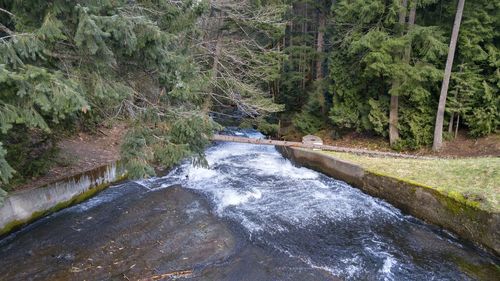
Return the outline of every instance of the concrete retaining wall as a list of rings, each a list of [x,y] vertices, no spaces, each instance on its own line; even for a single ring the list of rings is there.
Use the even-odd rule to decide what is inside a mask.
[[[298,148],[277,147],[278,151],[285,157],[297,164],[316,170],[333,177],[347,182],[371,195],[385,200],[405,212],[430,223],[440,226],[457,234],[464,239],[474,242],[500,256],[500,213],[486,211],[441,193],[436,190],[419,184],[369,172],[357,165],[319,152]]]
[[[0,209],[0,236],[5,234],[30,222],[36,219],[71,205],[82,201],[90,197],[99,191],[107,187],[112,183],[124,178],[126,174],[125,170],[121,164],[117,163],[112,163],[92,170],[81,173],[39,188],[23,191],[15,192],[8,195]]]

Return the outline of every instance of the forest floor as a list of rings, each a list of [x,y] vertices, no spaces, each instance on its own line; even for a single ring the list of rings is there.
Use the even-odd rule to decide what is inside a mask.
[[[422,148],[418,150],[408,151],[404,151],[401,153],[424,156],[432,156],[448,158],[481,157],[500,157],[500,134],[494,134],[484,137],[475,139],[467,136],[466,132],[459,132],[457,138],[444,142],[442,150],[437,153],[432,151],[430,147]],[[357,133],[348,134],[339,139],[335,139],[331,138],[331,132],[325,131],[320,131],[317,135],[321,137],[325,144],[343,147],[381,151],[394,152],[390,147],[388,141],[380,137],[367,136]]]
[[[31,179],[25,183],[13,187],[12,189],[16,191],[30,189],[42,186],[85,171],[91,170],[96,168],[119,160],[120,156],[120,148],[121,140],[126,130],[125,124],[117,124],[112,127],[98,127],[95,133],[89,133],[81,132],[73,136],[64,139],[57,144],[58,152],[54,160],[52,167],[45,175]]]

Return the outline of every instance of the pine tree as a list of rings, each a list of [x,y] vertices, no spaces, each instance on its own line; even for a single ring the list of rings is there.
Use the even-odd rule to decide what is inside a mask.
[[[327,115],[328,79],[324,79],[326,70],[325,59],[330,47],[329,32],[331,25],[331,7],[336,1],[321,1],[292,1],[292,8],[287,17],[289,21],[285,43],[285,51],[288,55],[282,76],[282,86],[280,99],[285,101],[286,108],[293,114],[283,114],[285,119],[292,117],[292,125],[304,134],[314,133],[324,127],[327,122]]]
[[[2,15],[0,55],[0,118],[1,140],[8,138],[12,128],[19,125],[48,131],[60,121],[71,117],[86,120],[98,117],[122,116],[132,120],[132,127],[124,144],[123,155],[132,176],[146,176],[152,174],[151,163],[156,162],[168,166],[186,156],[194,156],[195,161],[201,161],[204,147],[209,143],[208,138],[216,126],[201,109],[207,81],[193,59],[189,49],[190,40],[196,32],[196,21],[206,8],[203,4],[196,1],[173,2],[129,1],[54,1],[2,1],[0,7],[7,12]],[[13,171],[4,158],[5,152],[2,148],[0,156],[2,181],[7,181],[12,175]],[[128,151],[132,146],[136,151]]]
[[[447,111],[454,112],[460,117],[463,127],[467,127],[470,135],[476,137],[494,133],[500,124],[500,93],[498,69],[500,68],[498,57],[500,50],[496,42],[500,39],[498,29],[500,22],[498,15],[500,4],[496,1],[469,1],[465,3],[464,12],[458,40],[458,47],[455,57],[456,64],[455,71],[451,74],[452,79],[450,86],[451,92],[458,92],[458,98],[454,99],[454,94],[448,96],[449,101],[455,100],[460,103],[447,105]],[[450,6],[450,11],[455,12],[455,6]]]
[[[414,148],[429,143],[432,139],[432,113],[430,109],[433,103],[432,92],[439,80],[440,72],[435,66],[445,51],[444,39],[439,29],[431,26],[422,26],[414,24],[417,6],[422,7],[428,3],[410,1],[409,29],[400,23],[401,7],[399,2],[387,3],[375,1],[340,1],[334,8],[336,23],[334,32],[338,45],[332,51],[332,57],[330,65],[334,96],[330,119],[339,128],[373,132],[387,137],[390,99],[398,96],[399,107],[393,107],[399,111],[398,126],[401,139],[400,146]]]
[[[71,1],[60,0],[48,1],[12,1],[0,0],[1,33],[0,56],[0,126],[2,143],[11,136],[13,127],[22,126],[44,130],[48,133],[64,119],[86,123],[113,118],[124,118],[132,123],[122,146],[122,157],[132,178],[154,175],[153,165],[169,167],[188,157],[198,164],[204,164],[203,150],[210,142],[210,135],[219,127],[208,114],[219,109],[210,102],[221,101],[225,105],[235,106],[249,116],[255,117],[263,113],[281,110],[269,96],[269,84],[278,77],[282,57],[275,47],[282,33],[281,13],[284,9],[280,3],[252,1],[214,1],[211,5],[203,1],[139,1],[117,0],[95,1],[91,0]],[[208,63],[203,59],[212,55],[199,46],[210,48],[212,34],[221,34],[216,41],[220,43],[218,63]],[[0,178],[5,182],[11,178],[13,170],[5,160],[5,149],[0,146]],[[220,10],[223,17],[221,25],[212,26],[210,14]]]

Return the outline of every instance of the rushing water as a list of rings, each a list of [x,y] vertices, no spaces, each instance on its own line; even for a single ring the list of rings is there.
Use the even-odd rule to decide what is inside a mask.
[[[494,280],[498,278],[498,260],[470,245],[460,242],[449,234],[402,213],[384,201],[369,196],[343,182],[308,169],[294,166],[277,152],[274,147],[245,144],[221,143],[207,150],[208,168],[194,167],[187,162],[173,170],[165,177],[138,182],[146,193],[170,188],[173,184],[178,184],[201,195],[208,200],[211,211],[239,234],[242,246],[212,269],[207,265],[196,278],[200,280],[281,280],[357,280],[472,280],[478,278]],[[269,267],[251,279],[248,275],[213,274],[219,271],[230,271],[227,267],[234,266],[233,271],[252,272],[253,263],[256,271],[262,262],[248,262],[248,266],[235,266],[236,261],[244,263],[256,255],[265,256]],[[117,189],[110,193],[104,193],[77,208],[83,213],[99,204],[110,204],[110,194],[117,194]],[[246,131],[246,136],[261,137],[259,133]],[[57,228],[65,225],[59,225],[52,229],[57,236]]]
[[[295,167],[271,146],[225,143],[207,150],[208,168],[199,168],[184,164],[162,180],[164,187],[179,181],[186,187],[200,191],[209,197],[217,214],[241,225],[251,241],[282,252],[291,257],[305,262],[311,267],[325,270],[335,276],[351,280],[369,279],[374,280],[459,280],[468,279],[459,266],[466,262],[481,264],[489,261],[483,258],[473,249],[459,243],[453,238],[437,229],[401,212],[386,202],[369,196],[341,181],[333,179],[310,169]],[[254,132],[249,137],[262,137],[259,133]]]

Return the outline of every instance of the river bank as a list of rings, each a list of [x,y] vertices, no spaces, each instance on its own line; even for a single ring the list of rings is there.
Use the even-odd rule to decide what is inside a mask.
[[[483,246],[497,255],[500,255],[500,214],[494,209],[483,208],[476,202],[467,200],[462,196],[454,195],[455,193],[442,192],[436,189],[414,181],[406,180],[385,174],[381,174],[362,166],[338,157],[336,154],[297,148],[277,148],[285,157],[298,164],[324,173],[335,178],[346,181],[369,194],[385,200],[404,211],[428,222],[445,228],[457,234],[461,237]]]
[[[28,179],[17,180],[17,184],[7,186],[8,193],[5,198],[0,198],[0,236],[54,212],[85,200],[93,196],[113,183],[126,178],[126,172],[120,161],[119,148],[127,126],[121,122],[108,127],[97,127],[95,134],[80,132],[62,139],[57,145],[56,153],[47,173],[40,176]]]
[[[151,280],[155,278],[197,280],[358,280],[363,279],[386,280],[415,280],[435,278],[441,280],[489,280],[498,275],[498,259],[436,227],[405,214],[382,200],[369,196],[341,181],[311,170],[294,166],[271,146],[228,143],[218,143],[206,151],[209,167],[193,167],[190,162],[184,162],[163,177],[134,182],[126,182],[106,189],[87,201],[55,213],[13,233],[0,241],[0,275],[9,280],[43,279],[58,280],[112,279],[117,280]],[[256,132],[243,132],[249,137],[262,137]]]
[[[41,187],[17,191],[8,194],[0,206],[0,237],[38,219],[65,208],[84,201],[90,198],[114,183],[126,178],[126,171],[122,164],[117,161],[86,171],[60,179]]]

